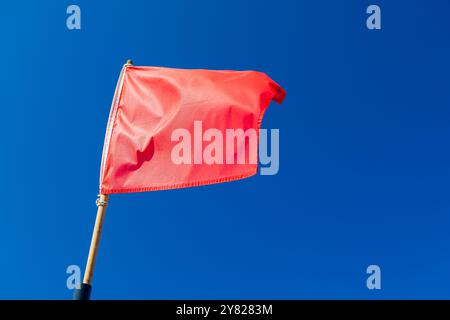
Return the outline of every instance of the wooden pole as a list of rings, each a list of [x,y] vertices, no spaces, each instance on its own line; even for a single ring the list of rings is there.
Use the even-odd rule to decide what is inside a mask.
[[[85,270],[84,278],[82,283],[80,289],[75,290],[74,297],[75,300],[89,300],[92,287],[92,281],[96,259],[103,226],[104,219],[109,196],[106,194],[99,194],[96,203],[98,208],[96,218],[95,224],[91,241],[90,248]],[[132,60],[128,60],[122,69],[119,79],[122,77],[125,68],[132,65]],[[117,93],[116,91],[114,97]]]
[[[86,266],[85,271],[83,282],[80,289],[75,290],[74,297],[75,300],[89,300],[91,291],[91,287],[95,264],[100,240],[103,226],[104,219],[109,196],[106,194],[100,194],[96,202],[98,208],[92,237]]]
[[[85,284],[91,285],[93,276],[96,259],[103,226],[104,218],[108,201],[108,195],[100,194],[97,200],[97,206],[98,206],[96,219],[92,237],[88,258],[85,271],[83,282]]]

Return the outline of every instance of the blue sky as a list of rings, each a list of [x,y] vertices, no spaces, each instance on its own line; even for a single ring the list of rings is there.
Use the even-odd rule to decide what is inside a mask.
[[[1,148],[0,272],[3,276],[0,299],[70,299],[73,293],[66,288],[67,265],[85,265],[96,211],[95,204],[103,139],[111,100],[121,66],[129,57],[138,65],[190,68],[257,70],[265,72],[288,92],[282,107],[272,104],[266,113],[263,128],[280,128],[280,170],[276,176],[256,176],[242,181],[190,189],[111,196],[95,272],[92,298],[97,299],[261,299],[340,299],[449,298],[450,242],[450,147],[450,80],[449,3],[443,0],[429,1],[168,1],[27,1],[3,3],[0,24],[2,70],[0,97],[2,102]],[[366,289],[366,268],[373,263],[381,266],[382,290]],[[66,29],[66,7],[72,3],[81,6],[81,30]],[[382,30],[370,30],[365,27],[369,3],[381,6]]]

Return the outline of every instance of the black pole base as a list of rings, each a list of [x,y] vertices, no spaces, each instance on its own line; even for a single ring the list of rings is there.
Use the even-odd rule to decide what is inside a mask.
[[[91,285],[84,283],[82,283],[80,289],[75,289],[74,293],[73,300],[90,300],[90,298],[92,287]]]

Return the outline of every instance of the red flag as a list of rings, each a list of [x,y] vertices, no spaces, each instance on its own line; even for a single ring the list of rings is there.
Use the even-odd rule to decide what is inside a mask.
[[[265,74],[253,71],[229,71],[189,70],[154,67],[126,66],[120,76],[112,104],[105,138],[100,175],[100,193],[105,194],[147,191],[198,186],[241,179],[257,173],[257,152],[259,137],[259,129],[264,112],[272,100],[281,103],[285,95],[285,91]]]

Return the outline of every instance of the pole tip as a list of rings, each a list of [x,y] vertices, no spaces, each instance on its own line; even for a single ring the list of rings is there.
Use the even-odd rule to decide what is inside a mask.
[[[132,65],[133,63],[134,62],[130,59],[128,59],[126,63],[126,65]]]

